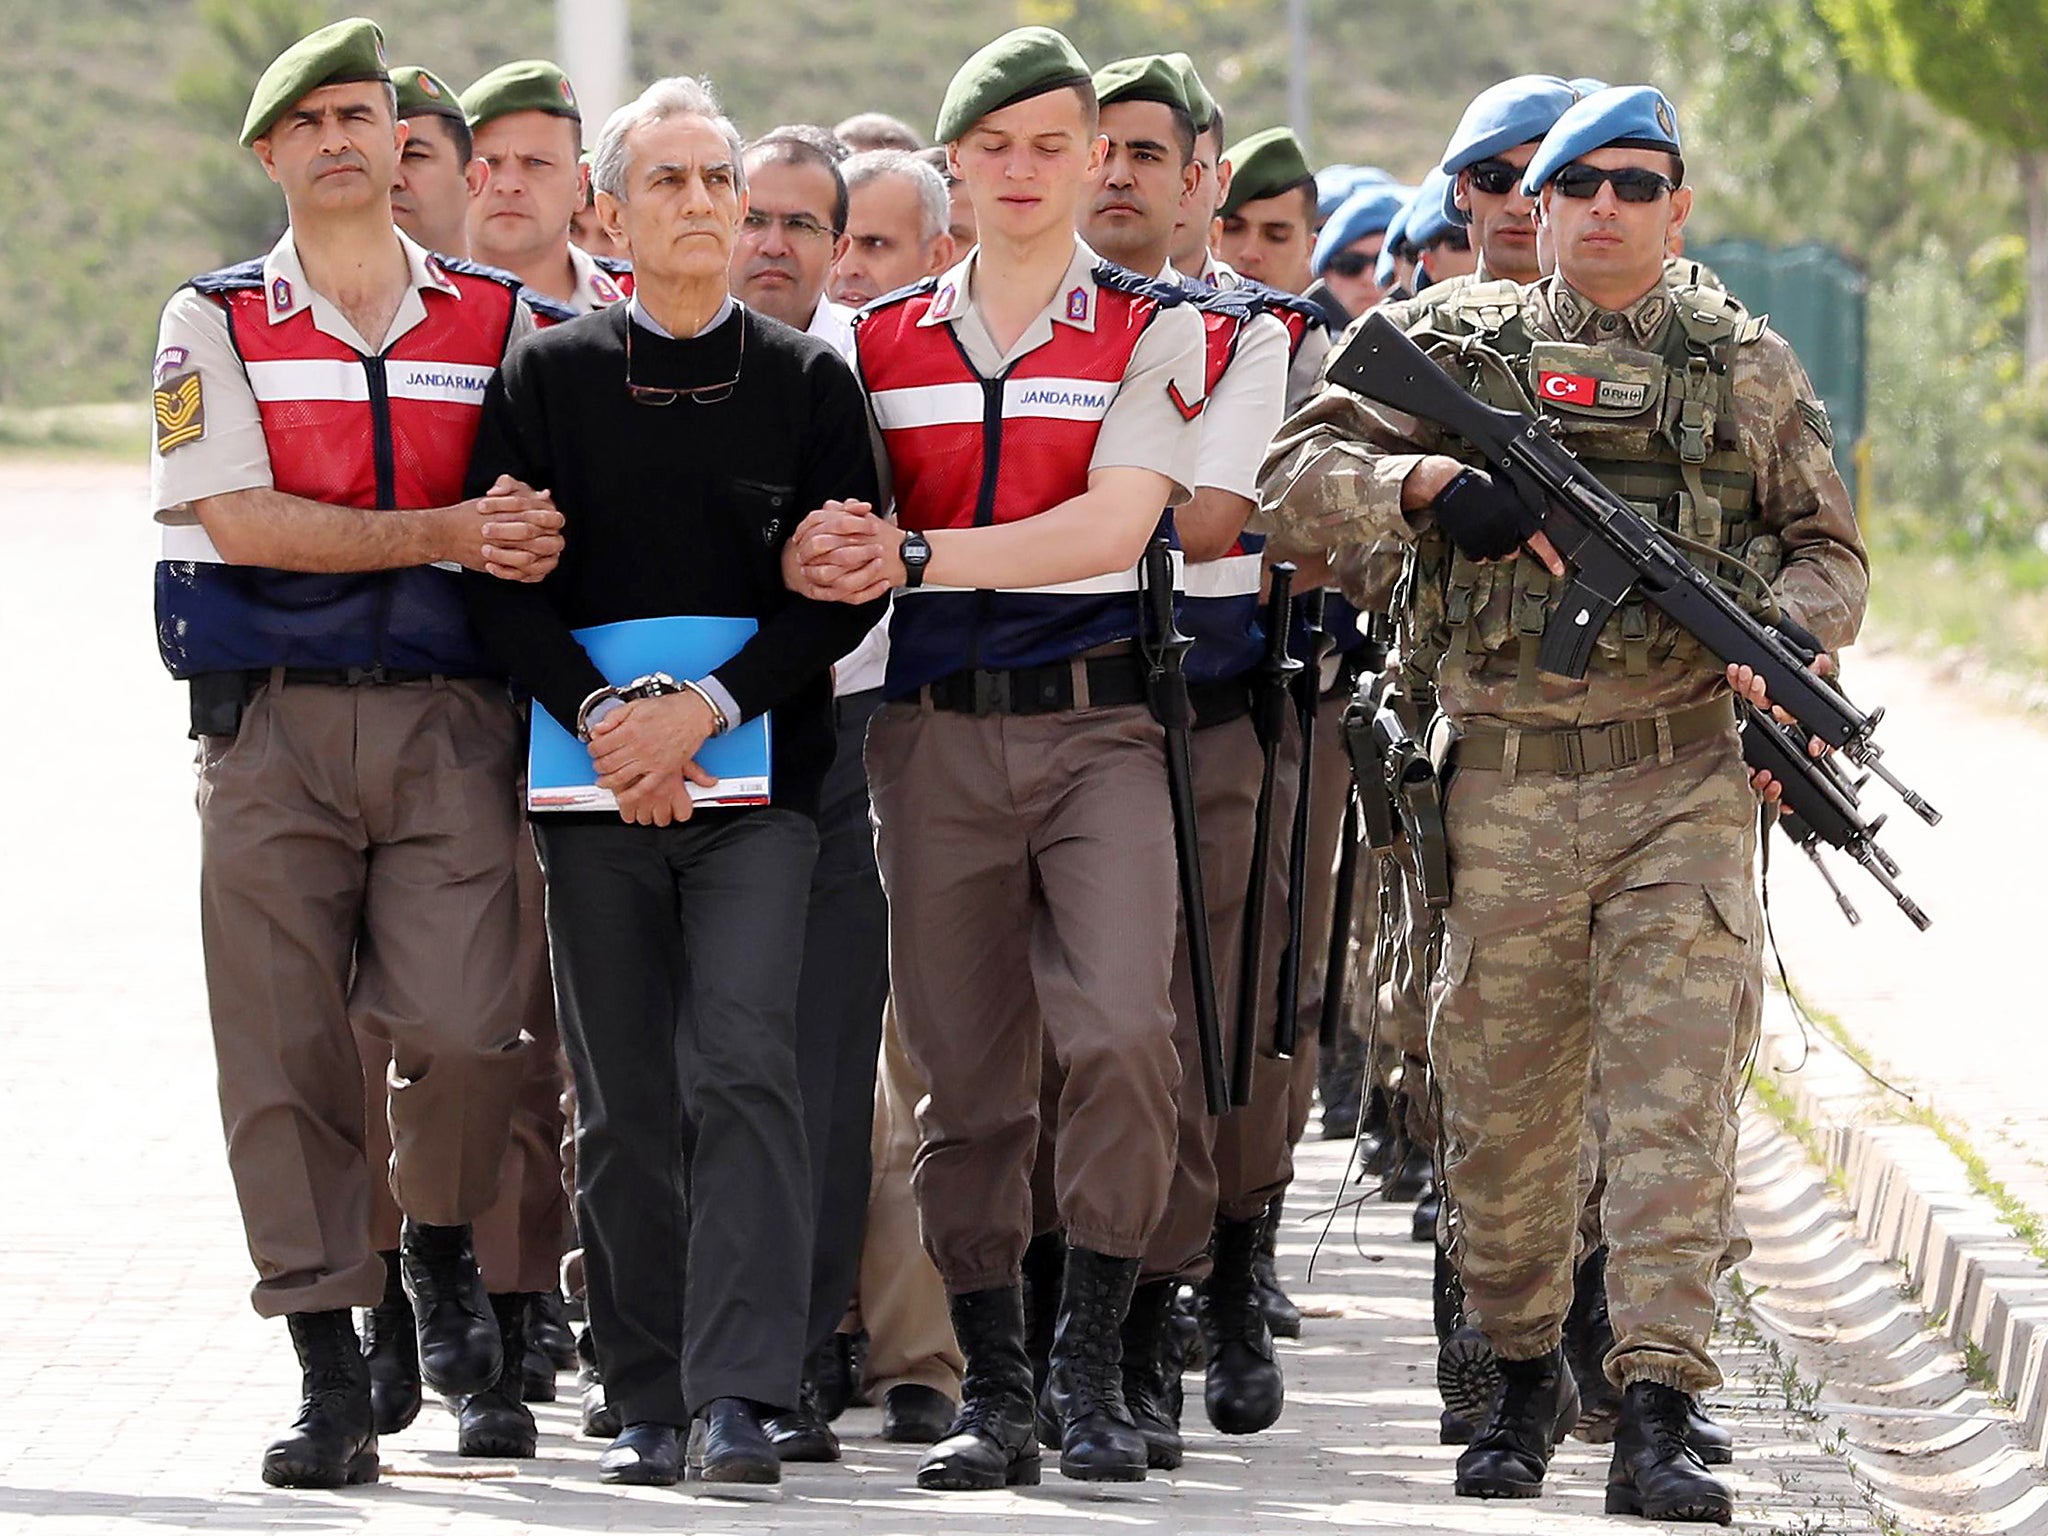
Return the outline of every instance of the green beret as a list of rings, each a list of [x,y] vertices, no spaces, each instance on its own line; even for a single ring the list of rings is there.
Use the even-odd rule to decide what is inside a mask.
[[[256,83],[239,142],[246,147],[265,134],[288,109],[315,90],[328,85],[366,81],[389,82],[382,34],[378,25],[364,18],[351,18],[325,26],[290,46],[270,64]]]
[[[572,86],[560,68],[547,60],[532,59],[508,63],[485,73],[460,94],[460,103],[472,132],[490,121],[521,111],[537,111],[581,122],[580,110]]]
[[[1187,94],[1185,75],[1168,59],[1157,54],[1117,60],[1097,71],[1092,79],[1099,104],[1105,106],[1118,101],[1154,101],[1192,113]]]
[[[445,81],[422,66],[400,66],[391,70],[391,79],[397,94],[397,116],[402,119],[424,114],[434,114],[464,120],[464,112],[455,92]]]
[[[1207,131],[1215,121],[1217,113],[1217,103],[1198,73],[1190,56],[1182,51],[1164,56],[1166,62],[1178,70],[1182,77],[1184,96],[1197,133]]]
[[[936,139],[941,144],[956,142],[978,121],[995,111],[1053,90],[1091,84],[1091,74],[1083,58],[1064,35],[1048,27],[1032,26],[1015,29],[980,49],[955,74],[944,95],[936,126]]]
[[[1301,145],[1291,129],[1278,127],[1252,134],[1226,150],[1221,158],[1233,168],[1233,179],[1218,212],[1225,216],[1233,215],[1244,203],[1272,198],[1292,188],[1313,182],[1314,178]]]

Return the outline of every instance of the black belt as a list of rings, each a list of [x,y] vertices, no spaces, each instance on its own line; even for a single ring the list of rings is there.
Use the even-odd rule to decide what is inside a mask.
[[[964,670],[950,674],[921,689],[921,698],[933,709],[982,716],[998,714],[1031,715],[1133,705],[1146,701],[1145,675],[1137,655],[1127,652],[1083,659],[1079,657],[1043,666],[1004,670]]]
[[[1248,677],[1240,676],[1235,678],[1216,680],[1191,680],[1186,684],[1193,715],[1193,728],[1199,730],[1229,723],[1247,716],[1252,712],[1252,684]]]
[[[351,687],[427,683],[449,674],[388,668],[378,665],[369,667],[327,668],[286,667],[282,669],[282,680],[288,686],[318,685]],[[256,669],[244,674],[251,689],[272,680],[275,669]]]

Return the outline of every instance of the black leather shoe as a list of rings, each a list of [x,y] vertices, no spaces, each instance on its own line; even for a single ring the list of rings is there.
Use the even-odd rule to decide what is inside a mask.
[[[673,1486],[682,1479],[682,1434],[677,1426],[641,1421],[624,1427],[598,1459],[599,1478],[604,1483],[655,1486]]]
[[[767,1434],[755,1405],[744,1398],[728,1397],[712,1400],[692,1423],[687,1454],[688,1474],[704,1483],[729,1487],[778,1485],[781,1480],[781,1460]]]
[[[857,1392],[852,1335],[835,1332],[826,1342],[810,1352],[804,1362],[803,1379],[813,1390],[819,1415],[828,1424],[838,1418],[853,1401]]]
[[[1022,1285],[954,1295],[949,1302],[951,1320],[966,1361],[961,1405],[948,1433],[923,1456],[916,1474],[920,1489],[959,1491],[1038,1485],[1041,1474],[1031,1362],[1026,1348],[1024,1294]]]
[[[1162,1280],[1137,1286],[1122,1329],[1122,1379],[1125,1402],[1134,1424],[1145,1443],[1149,1470],[1173,1470],[1183,1465],[1184,1445],[1180,1427],[1182,1365],[1175,1304],[1178,1281]]]
[[[1410,1240],[1417,1243],[1432,1243],[1436,1241],[1441,1207],[1441,1196],[1433,1174],[1415,1205],[1411,1218]]]
[[[559,1290],[537,1293],[529,1318],[529,1340],[544,1353],[557,1371],[575,1370],[579,1363],[575,1338],[566,1316],[566,1304]]]
[[[379,1436],[397,1434],[409,1426],[417,1416],[422,1402],[416,1323],[401,1283],[398,1250],[381,1253],[386,1267],[386,1286],[382,1301],[362,1314],[361,1349],[368,1366],[374,1423]]]
[[[1208,1354],[1204,1387],[1205,1408],[1211,1423],[1221,1433],[1235,1435],[1259,1433],[1277,1421],[1284,1406],[1284,1382],[1255,1273],[1256,1253],[1269,1218],[1234,1221],[1218,1217],[1212,1236],[1212,1272],[1205,1285],[1200,1313]]]
[[[1258,1228],[1253,1263],[1253,1275],[1259,1301],[1269,1330],[1275,1338],[1299,1339],[1302,1332],[1302,1314],[1283,1289],[1277,1275],[1277,1234],[1283,1219],[1284,1199],[1283,1195],[1272,1198]]]
[[[617,1410],[609,1404],[605,1384],[593,1368],[585,1368],[579,1413],[581,1436],[594,1439],[613,1439],[623,1433],[625,1427]]]
[[[940,1391],[920,1384],[904,1383],[890,1388],[885,1395],[882,1410],[882,1439],[892,1443],[933,1445],[946,1436],[957,1412],[956,1405]]]
[[[503,1365],[498,1380],[486,1391],[453,1401],[458,1420],[458,1452],[461,1456],[522,1459],[533,1457],[537,1448],[537,1427],[524,1401],[525,1360],[527,1352],[526,1319],[531,1303],[531,1293],[510,1293],[489,1297],[500,1328]]]
[[[840,1460],[841,1448],[836,1436],[819,1411],[815,1388],[807,1382],[800,1389],[799,1401],[795,1409],[763,1415],[762,1426],[780,1461],[787,1463],[828,1463]]]
[[[1047,1388],[1051,1411],[1061,1430],[1061,1475],[1083,1481],[1123,1482],[1144,1480],[1149,1452],[1124,1399],[1122,1377],[1122,1328],[1131,1303],[1140,1261],[1113,1257],[1069,1245]]]
[[[528,1403],[554,1403],[558,1397],[557,1369],[552,1358],[530,1332],[521,1364],[523,1400]]]
[[[497,1379],[503,1363],[500,1330],[477,1269],[469,1226],[427,1226],[406,1221],[402,1229],[401,1277],[416,1319],[422,1380],[445,1396],[467,1396],[487,1390]]]
[[[1690,1397],[1686,1429],[1687,1443],[1701,1462],[1708,1466],[1732,1464],[1733,1459],[1733,1442],[1731,1432],[1708,1414],[1698,1397]]]
[[[1592,1250],[1575,1268],[1573,1299],[1564,1323],[1563,1346],[1582,1397],[1582,1413],[1575,1435],[1591,1444],[1607,1444],[1614,1438],[1622,1393],[1607,1379],[1604,1362],[1615,1341],[1609,1317],[1605,1283],[1608,1248],[1604,1244]]]
[[[1553,1451],[1577,1419],[1579,1406],[1576,1389],[1560,1348],[1530,1360],[1500,1362],[1502,1389],[1480,1429],[1457,1461],[1454,1489],[1459,1496],[1486,1498],[1537,1498]]]
[[[1605,1498],[1605,1511],[1664,1521],[1729,1524],[1732,1520],[1732,1496],[1726,1484],[1709,1472],[1688,1443],[1687,1424],[1693,1405],[1687,1394],[1656,1383],[1637,1380],[1624,1390]]]
[[[1436,1386],[1446,1411],[1474,1426],[1483,1424],[1502,1387],[1498,1359],[1480,1329],[1459,1323],[1440,1343],[1436,1366]]]
[[[273,1487],[331,1489],[377,1481],[379,1470],[377,1436],[373,1417],[368,1366],[350,1316],[346,1308],[288,1315],[287,1325],[302,1368],[303,1404],[291,1428],[265,1450],[261,1467],[262,1480]]]

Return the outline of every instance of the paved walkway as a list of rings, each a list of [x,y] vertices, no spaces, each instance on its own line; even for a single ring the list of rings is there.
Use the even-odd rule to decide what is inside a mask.
[[[912,1454],[879,1442],[872,1412],[848,1415],[845,1465],[793,1471],[781,1502],[757,1508],[600,1487],[567,1403],[541,1409],[541,1458],[519,1466],[459,1462],[450,1452],[453,1422],[433,1411],[385,1447],[386,1481],[345,1495],[286,1495],[264,1489],[254,1473],[260,1448],[295,1401],[295,1374],[283,1333],[247,1310],[248,1273],[221,1153],[193,915],[196,849],[181,698],[155,667],[147,609],[152,538],[135,472],[0,465],[10,560],[0,572],[0,712],[10,723],[0,789],[12,806],[8,880],[0,881],[0,1012],[12,1047],[0,1103],[13,1143],[0,1289],[11,1390],[0,1397],[0,1531],[52,1536],[197,1529],[399,1533],[538,1530],[982,1532],[1276,1532],[1319,1523],[1364,1530],[1542,1533],[1627,1529],[1599,1513],[1606,1451],[1570,1443],[1540,1503],[1492,1506],[1448,1497],[1453,1450],[1436,1445],[1426,1250],[1406,1241],[1407,1211],[1372,1203],[1341,1219],[1307,1278],[1317,1230],[1306,1214],[1339,1194],[1344,1147],[1310,1144],[1281,1258],[1296,1295],[1315,1311],[1302,1344],[1286,1346],[1291,1405],[1281,1427],[1247,1442],[1196,1432],[1187,1468],[1120,1497],[1093,1496],[1056,1478],[1030,1494],[937,1498],[911,1488]],[[1752,1332],[1734,1331],[1724,1406],[1739,1435],[1740,1522],[1745,1529],[1809,1533],[1874,1529],[1844,1465],[1787,1397],[1780,1367]],[[1957,929],[1962,915],[1930,887],[1925,898]]]

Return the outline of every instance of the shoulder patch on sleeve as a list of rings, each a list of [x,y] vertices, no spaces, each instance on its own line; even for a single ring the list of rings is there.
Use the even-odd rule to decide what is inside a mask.
[[[1817,400],[1802,397],[1795,402],[1799,415],[1823,445],[1831,450],[1834,444],[1834,433],[1831,421],[1824,405]]]
[[[165,379],[154,388],[152,399],[155,424],[155,446],[159,455],[167,454],[177,448],[203,438],[205,430],[202,381],[199,370],[195,369]]]

